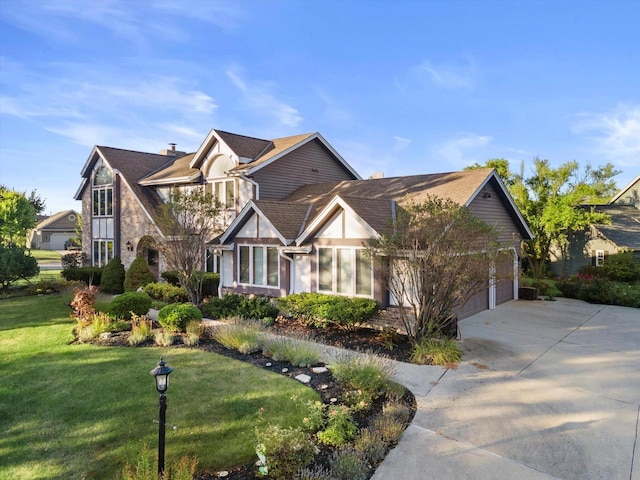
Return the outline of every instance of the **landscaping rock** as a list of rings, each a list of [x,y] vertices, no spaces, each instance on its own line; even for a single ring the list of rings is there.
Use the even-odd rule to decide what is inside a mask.
[[[302,383],[306,384],[310,383],[311,380],[311,376],[304,374],[300,374],[298,375],[294,378]]]
[[[316,367],[312,368],[313,373],[314,373],[318,374],[327,372],[329,370],[325,367]]]

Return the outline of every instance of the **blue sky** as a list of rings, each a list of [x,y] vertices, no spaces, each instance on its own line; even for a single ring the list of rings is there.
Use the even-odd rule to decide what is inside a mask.
[[[389,176],[450,171],[492,158],[508,158],[515,169],[537,156],[558,164],[573,159],[596,166],[610,161],[623,172],[615,179],[622,188],[640,173],[640,1],[523,1],[513,0],[387,1],[377,0],[307,1],[33,0],[0,2],[0,183],[19,190],[37,189],[47,202],[47,213],[81,206],[72,198],[80,182],[80,171],[94,144],[156,153],[174,141],[180,150],[195,151],[211,128],[265,138],[319,131],[364,178],[379,171]]]

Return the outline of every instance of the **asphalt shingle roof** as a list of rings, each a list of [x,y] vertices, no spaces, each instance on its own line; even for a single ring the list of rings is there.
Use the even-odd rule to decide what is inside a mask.
[[[640,210],[632,205],[617,205],[601,205],[595,206],[595,210],[610,215],[611,219],[611,224],[599,224],[595,226],[604,236],[618,246],[634,250],[640,250]]]

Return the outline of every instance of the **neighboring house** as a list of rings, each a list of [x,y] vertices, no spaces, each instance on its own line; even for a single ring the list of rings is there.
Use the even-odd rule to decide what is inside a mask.
[[[610,223],[592,225],[585,231],[572,234],[569,238],[569,242],[565,250],[561,252],[556,250],[552,255],[551,270],[557,276],[575,275],[585,265],[600,266],[609,255],[629,251],[633,252],[636,257],[640,259],[640,175],[611,199],[610,204],[600,205],[586,205],[582,207],[592,209],[598,212],[607,214],[610,218]]]
[[[531,238],[531,233],[502,182],[493,169],[393,178],[362,179],[319,133],[315,133],[270,140],[260,139],[212,130],[196,152],[188,154],[171,150],[156,154],[134,152],[106,147],[94,147],[82,171],[83,181],[75,197],[83,200],[83,243],[93,265],[101,265],[117,254],[127,267],[138,254],[154,256],[156,273],[165,268],[156,250],[156,239],[163,234],[155,227],[153,219],[159,205],[168,198],[172,188],[204,188],[216,196],[225,206],[229,226],[222,236],[210,242],[207,254],[207,270],[220,272],[222,292],[261,294],[277,297],[296,292],[322,292],[374,298],[382,308],[395,303],[382,286],[365,252],[365,244],[389,226],[397,209],[410,199],[419,201],[429,195],[452,199],[489,223],[499,225],[508,260],[495,268],[515,274],[507,281],[495,282],[466,305],[465,314],[471,314],[517,297],[520,245],[522,239]]]
[[[76,238],[76,234],[75,229],[77,224],[78,212],[71,210],[65,210],[49,217],[42,217],[34,228],[27,233],[27,247],[31,248],[47,250],[66,250],[70,240]]]

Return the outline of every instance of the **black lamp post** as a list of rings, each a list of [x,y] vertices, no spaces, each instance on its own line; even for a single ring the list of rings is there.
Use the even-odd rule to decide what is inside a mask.
[[[166,408],[166,397],[165,393],[168,388],[168,376],[174,370],[166,365],[162,358],[161,358],[156,367],[149,373],[154,376],[156,381],[156,388],[160,394],[159,407],[159,429],[158,452],[158,476],[159,480],[162,480],[164,476],[165,438]]]

